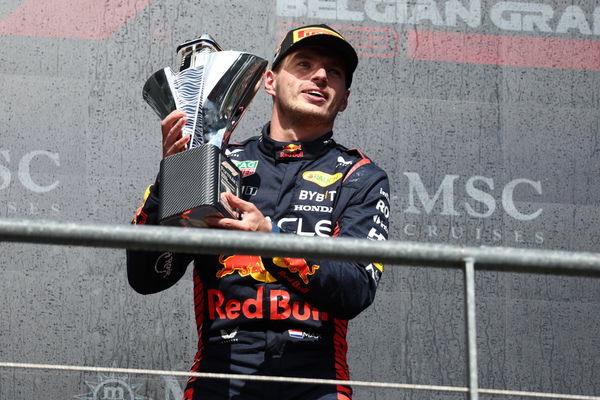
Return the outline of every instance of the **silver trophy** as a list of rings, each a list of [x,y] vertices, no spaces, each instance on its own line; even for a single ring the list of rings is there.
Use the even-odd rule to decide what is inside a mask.
[[[213,38],[205,34],[199,39],[182,44],[177,49],[180,62],[179,72],[175,73],[168,67],[154,73],[146,82],[143,89],[143,98],[162,119],[176,109],[184,111],[188,119],[182,133],[191,137],[187,150],[165,158],[161,161],[159,180],[159,219],[161,224],[205,227],[204,217],[208,215],[219,215],[231,218],[239,218],[239,213],[222,200],[222,193],[229,192],[240,197],[241,183],[241,172],[224,153],[232,132],[259,88],[268,61],[251,54],[235,51],[223,51]]]

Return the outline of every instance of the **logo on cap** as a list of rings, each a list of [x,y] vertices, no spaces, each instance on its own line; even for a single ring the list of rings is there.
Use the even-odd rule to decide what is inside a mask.
[[[308,28],[303,28],[293,31],[293,43],[295,43],[310,36],[317,34],[323,34],[332,35],[340,38],[346,40],[336,32],[325,28],[317,27],[310,27]]]

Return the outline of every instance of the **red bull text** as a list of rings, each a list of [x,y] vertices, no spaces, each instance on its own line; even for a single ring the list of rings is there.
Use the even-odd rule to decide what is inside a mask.
[[[265,287],[258,287],[254,298],[247,298],[243,300],[233,299],[225,299],[224,293],[218,289],[209,289],[207,293],[208,295],[208,310],[209,318],[213,320],[218,319],[234,320],[240,317],[251,319],[263,319],[266,317],[271,320],[287,320],[285,319],[324,321],[328,320],[328,314],[317,309],[306,302],[295,301],[291,301],[290,293],[285,290],[267,290],[267,301],[265,302]]]

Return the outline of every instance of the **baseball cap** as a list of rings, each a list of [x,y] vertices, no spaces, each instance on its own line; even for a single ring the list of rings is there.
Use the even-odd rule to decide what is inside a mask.
[[[289,30],[277,48],[272,64],[272,69],[275,69],[280,62],[291,52],[303,47],[311,45],[323,46],[335,50],[344,60],[346,64],[346,86],[349,88],[352,82],[352,77],[358,63],[358,58],[356,52],[352,46],[341,34],[325,24],[309,25]]]

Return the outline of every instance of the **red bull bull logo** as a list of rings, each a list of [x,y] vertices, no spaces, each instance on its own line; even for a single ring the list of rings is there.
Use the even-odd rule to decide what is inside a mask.
[[[315,265],[309,266],[305,260],[300,258],[285,258],[273,257],[273,263],[279,267],[288,269],[292,273],[297,274],[304,284],[308,284],[309,276],[314,275],[315,271],[320,268],[319,265]]]
[[[303,157],[302,145],[290,144],[288,144],[283,147],[281,152],[279,153],[279,157]]]
[[[282,150],[284,151],[291,152],[297,152],[302,150],[302,149],[301,145],[291,144],[287,144],[289,145],[284,146]]]
[[[225,258],[224,255],[220,255],[219,261],[224,267],[215,273],[217,278],[222,278],[228,275],[235,273],[243,277],[249,276],[258,281],[267,283],[274,282],[275,278],[266,271],[261,257],[252,255],[233,255]]]

